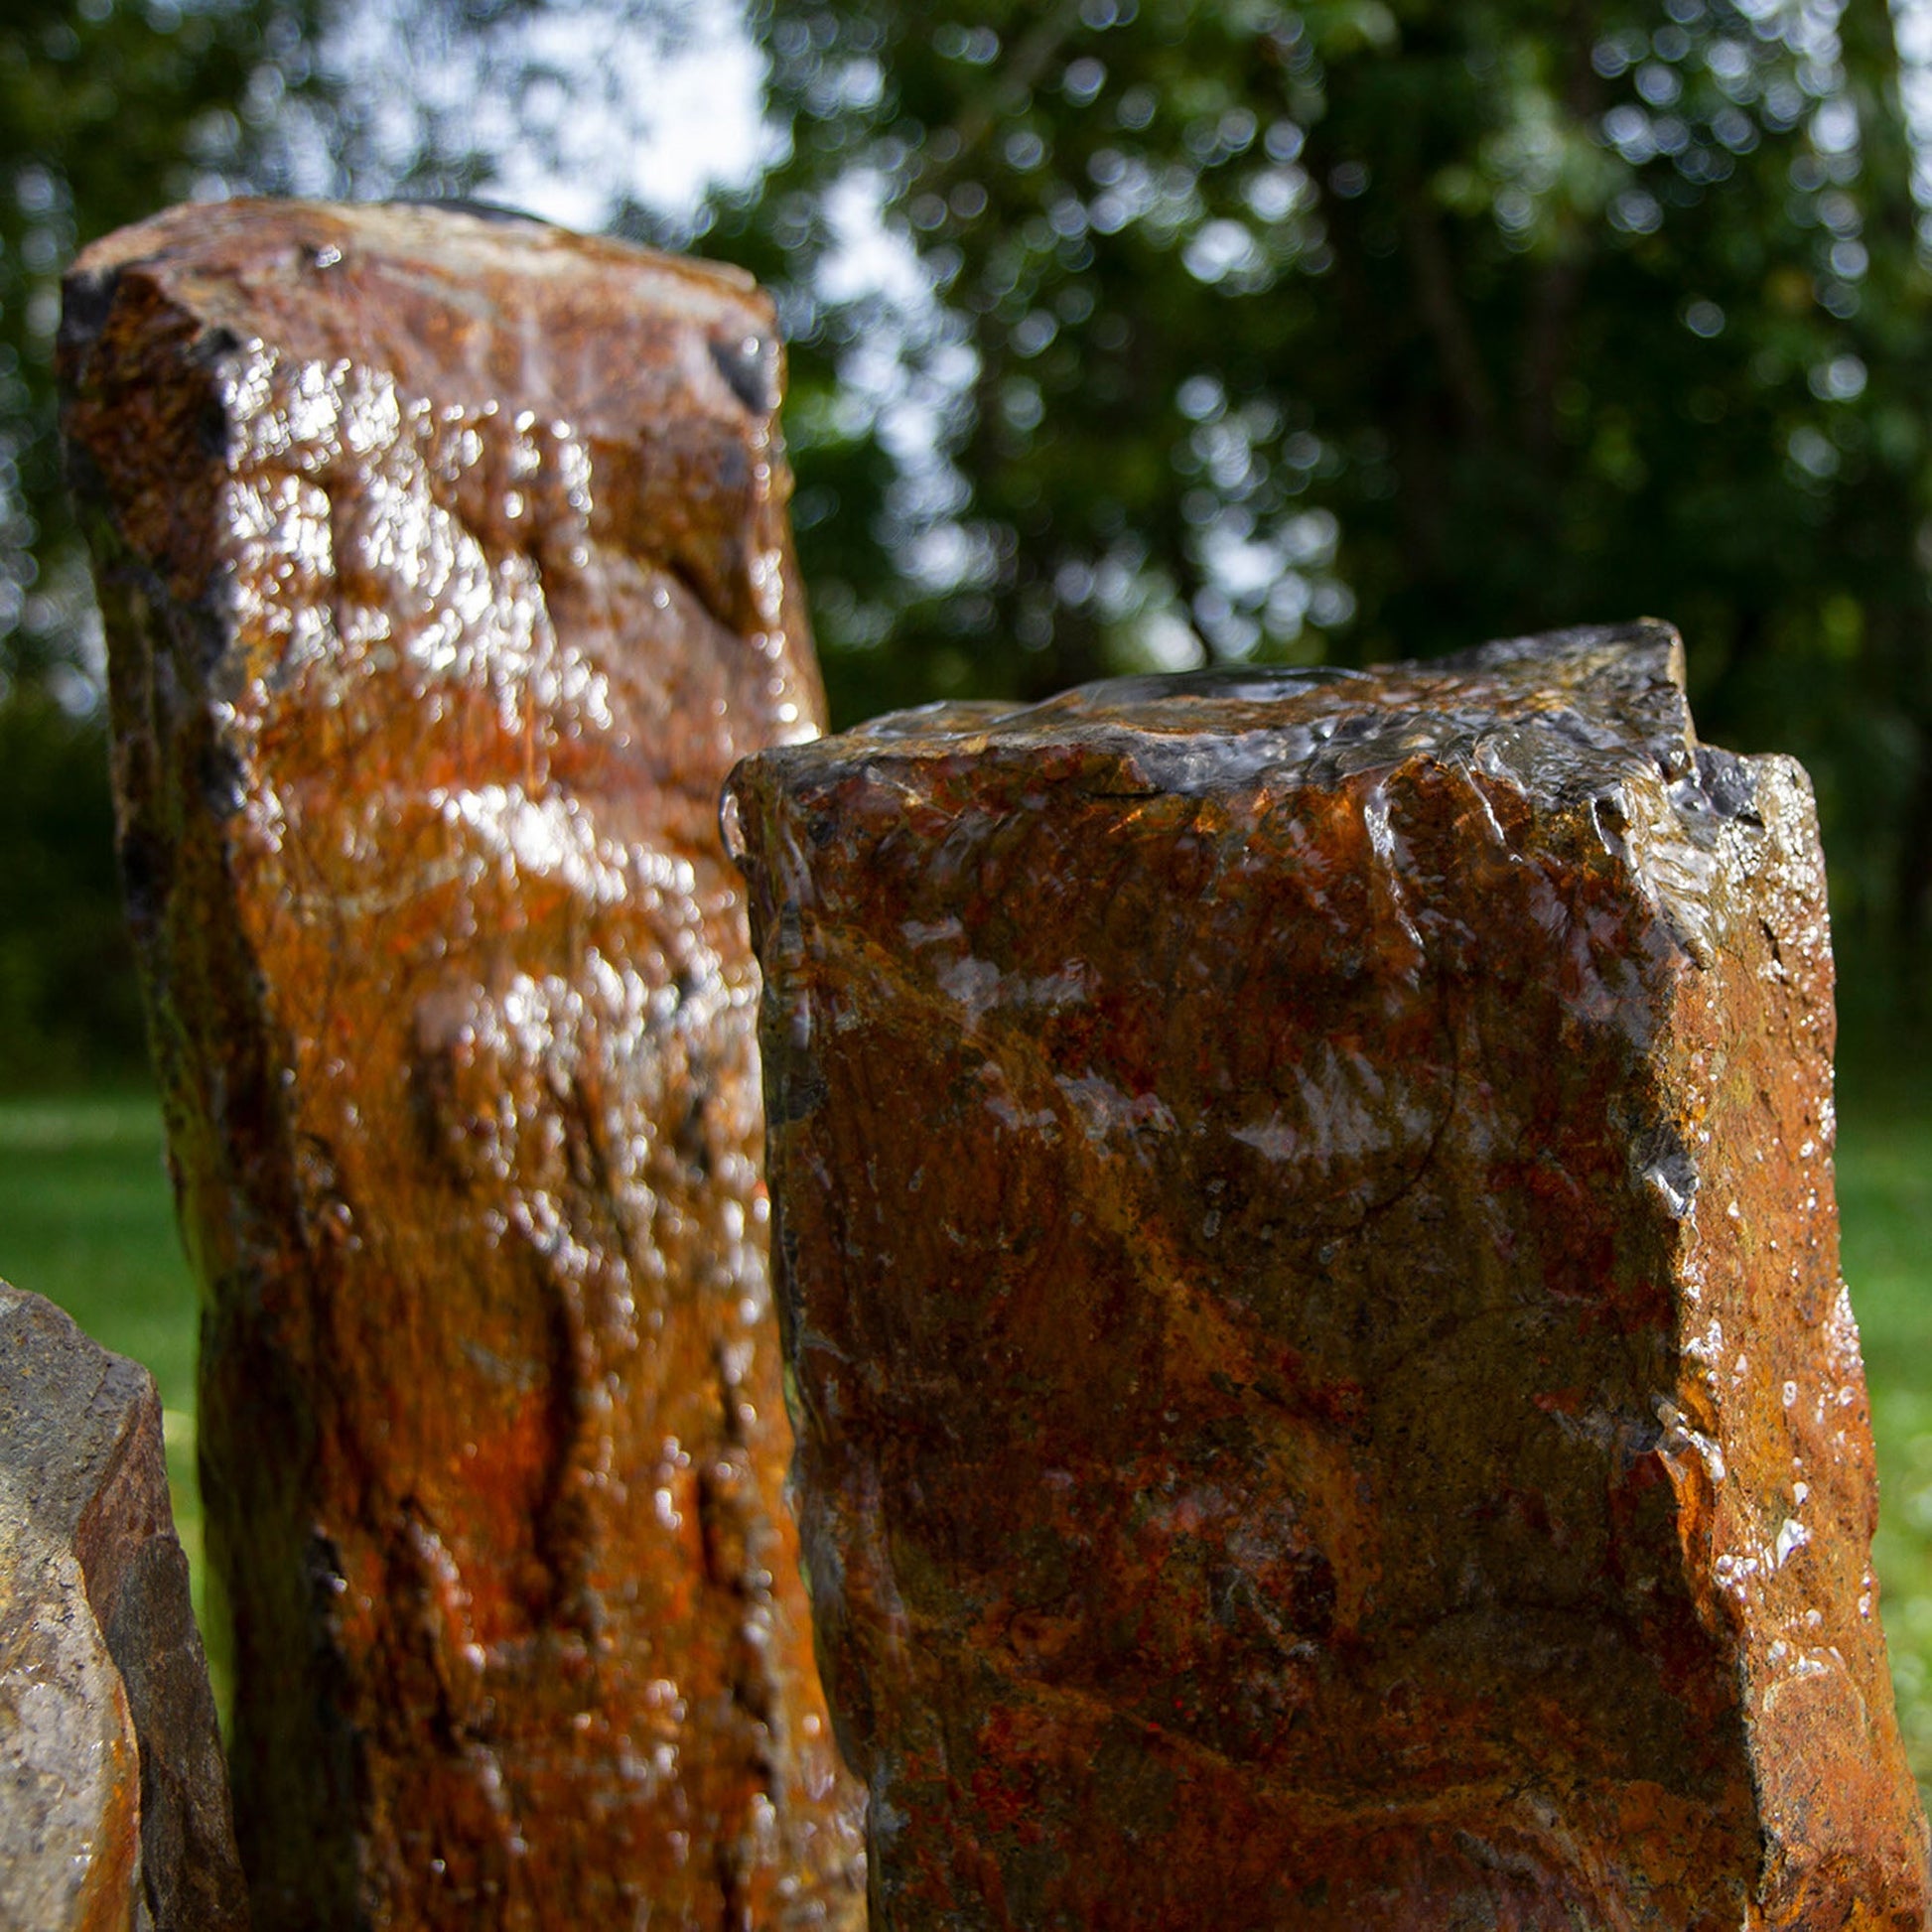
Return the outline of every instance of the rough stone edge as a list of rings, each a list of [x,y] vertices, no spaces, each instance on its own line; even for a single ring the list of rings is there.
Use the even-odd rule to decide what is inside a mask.
[[[90,1407],[95,1415],[121,1418],[96,1470],[82,1469],[90,1500],[71,1530],[72,1546],[97,1629],[117,1678],[139,1756],[140,1888],[130,1923],[163,1932],[247,1932],[246,1890],[234,1845],[227,1777],[204,1648],[193,1610],[188,1562],[175,1530],[168,1487],[161,1407],[153,1376],[144,1366],[101,1347],[59,1306],[0,1280],[0,1334],[26,1319],[44,1328],[58,1347],[98,1361],[100,1380]]]

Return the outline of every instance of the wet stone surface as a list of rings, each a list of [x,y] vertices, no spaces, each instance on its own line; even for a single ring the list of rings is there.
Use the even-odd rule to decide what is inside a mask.
[[[191,1607],[188,1565],[172,1526],[158,1396],[147,1370],[98,1346],[53,1304],[0,1283],[0,1921],[13,1932],[245,1932],[248,1916],[207,1665]]]
[[[524,223],[443,210],[240,203],[177,211],[89,248],[69,279],[62,348],[69,455],[107,616],[121,844],[186,1231],[207,1291],[200,1431],[211,1552],[234,1615],[236,1816],[260,1924],[312,1927],[842,1927],[864,1917],[859,1798],[832,1749],[780,1484],[791,1450],[769,1296],[751,958],[740,888],[717,834],[718,786],[738,757],[817,730],[821,703],[785,533],[777,344],[768,302],[738,275]]]
[[[1674,634],[1654,625],[1506,644],[1435,665],[1097,685],[1029,710],[939,706],[741,766],[730,806],[767,987],[762,1019],[782,1318],[794,1383],[803,1545],[835,1723],[871,1794],[873,1916],[878,1928],[1561,1928],[1919,1927],[1927,1909],[1925,1830],[1896,1732],[1867,1557],[1875,1497],[1859,1340],[1839,1274],[1832,1186],[1832,985],[1823,879],[1807,780],[1787,759],[1735,759],[1694,741]]]

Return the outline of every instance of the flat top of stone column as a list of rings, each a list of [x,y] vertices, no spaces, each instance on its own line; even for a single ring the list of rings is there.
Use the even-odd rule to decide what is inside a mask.
[[[682,637],[670,660],[735,664],[731,713],[813,730],[824,709],[783,509],[791,489],[777,420],[784,356],[772,302],[742,272],[456,204],[345,205],[256,199],[175,208],[90,244],[66,276],[58,356],[71,482],[84,516],[105,510],[114,554],[159,574],[172,600],[220,612],[247,632],[221,676],[272,672],[328,605],[315,573],[330,575],[353,612],[401,603],[455,634],[482,637],[492,624],[555,626],[570,652],[600,636],[633,663],[639,636]],[[631,582],[632,565],[658,574],[650,585]]]
[[[755,755],[734,773],[723,812],[728,843],[743,867],[774,866],[789,891],[800,894],[833,856],[840,829],[861,840],[883,836],[897,817],[934,827],[961,815],[1031,811],[1052,798],[1086,811],[1116,799],[1124,823],[1139,800],[1161,797],[1251,802],[1303,790],[1368,795],[1396,771],[1430,763],[1465,775],[1477,790],[1517,795],[1537,818],[1619,855],[1633,866],[1679,941],[1700,964],[1710,960],[1717,905],[1728,897],[1741,855],[1728,846],[1760,821],[1764,786],[1809,801],[1809,783],[1795,761],[1775,755],[1742,759],[1699,743],[1686,698],[1683,641],[1668,622],[1643,620],[1491,642],[1461,653],[1364,670],[1258,666],[1109,679],[1077,687],[1038,704],[952,701],[887,715],[851,732]],[[809,836],[770,843],[767,813],[810,820]],[[1795,890],[1818,861],[1795,850],[1782,861]]]
[[[77,257],[67,281],[63,344],[70,348],[95,334],[117,277],[138,269],[208,328],[229,327],[238,345],[266,341],[282,353],[306,360],[379,361],[406,387],[440,388],[461,368],[481,394],[512,390],[527,407],[565,416],[580,434],[594,433],[613,406],[622,427],[634,422],[640,388],[663,387],[723,415],[769,414],[780,398],[780,352],[771,302],[736,268],[668,256],[611,238],[586,236],[525,217],[437,204],[350,205],[244,199],[177,207],[94,242]],[[504,318],[520,314],[530,326],[506,329]]]
[[[1191,793],[1251,782],[1264,773],[1325,785],[1420,756],[1485,768],[1554,803],[1625,774],[1633,756],[1669,780],[1689,773],[1697,743],[1685,697],[1683,646],[1673,626],[1646,619],[1626,625],[1587,627],[1492,643],[1458,654],[1362,670],[1261,666],[1114,678],[1080,686],[1031,707],[985,701],[947,702],[896,713],[819,744],[778,755],[795,770],[877,761],[919,763],[984,754],[1042,755],[1073,744],[1125,756],[1154,789]]]

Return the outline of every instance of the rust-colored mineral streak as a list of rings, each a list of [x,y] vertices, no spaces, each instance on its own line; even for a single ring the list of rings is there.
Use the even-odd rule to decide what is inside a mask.
[[[121,840],[186,1235],[205,1285],[201,1438],[212,1559],[232,1607],[237,1827],[264,1928],[851,1928],[863,1918],[859,1798],[831,1747],[780,1486],[791,1449],[769,1303],[751,960],[739,889],[715,830],[718,786],[743,753],[813,733],[821,706],[787,545],[772,312],[742,276],[520,222],[447,210],[244,203],[176,211],[89,248],[69,279],[62,350],[70,456],[107,614]]]
[[[1925,1830],[1897,1737],[1867,1557],[1875,1498],[1859,1340],[1839,1276],[1831,1171],[1831,963],[1812,804],[1800,769],[1696,744],[1673,633],[1650,625],[1493,646],[1452,663],[1099,685],[1027,711],[936,707],[741,766],[731,797],[766,982],[763,1028],[782,1319],[794,1378],[804,1553],[840,1740],[870,1786],[873,1924],[884,1932],[1216,1932],[1920,1927],[1927,1900]]]

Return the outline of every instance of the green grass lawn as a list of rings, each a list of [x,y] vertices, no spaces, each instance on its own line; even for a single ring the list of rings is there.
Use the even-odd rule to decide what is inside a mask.
[[[1932,1804],[1932,1103],[1892,1080],[1861,1081],[1855,1073],[1846,1080],[1837,1169],[1845,1272],[1861,1323],[1880,1470],[1880,1525],[1874,1552],[1898,1711],[1914,1772]]]
[[[144,1361],[155,1373],[163,1401],[178,1526],[200,1579],[200,1513],[194,1485],[193,1395],[196,1296],[177,1243],[155,1104],[145,1095],[0,1103],[0,1276],[57,1300],[104,1344]],[[1838,1168],[1846,1271],[1863,1327],[1877,1437],[1882,1500],[1876,1555],[1900,1716],[1920,1787],[1932,1792],[1932,1104],[1896,1086],[1848,1081]]]

